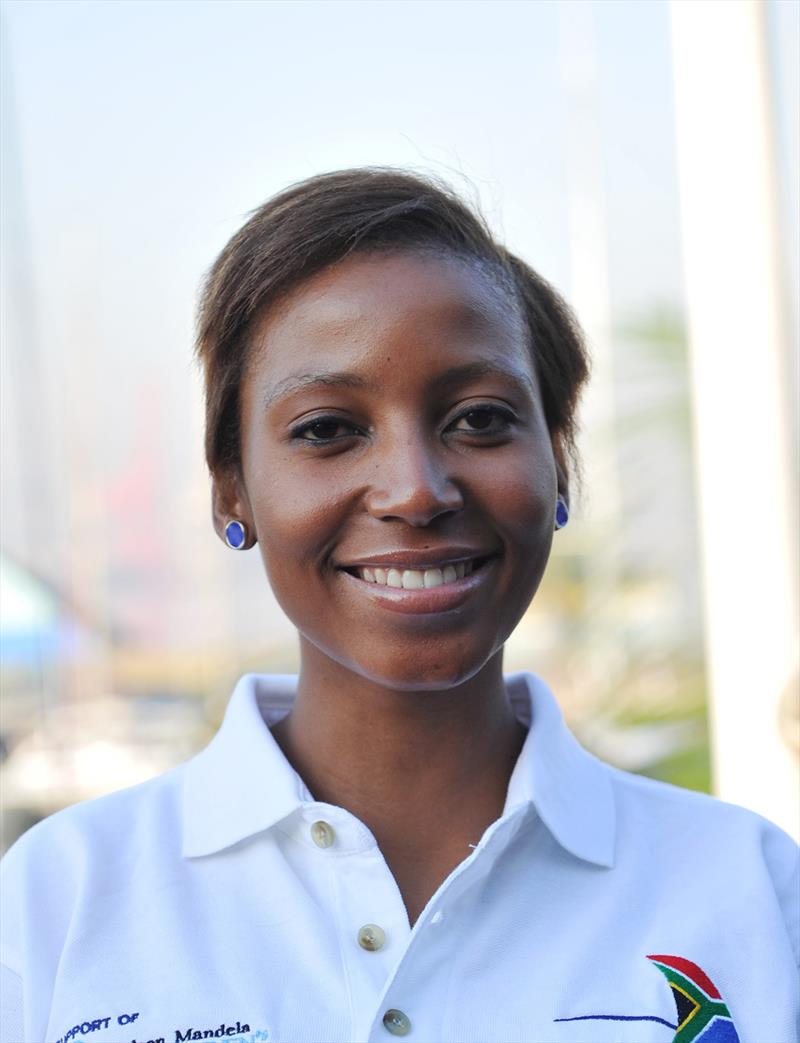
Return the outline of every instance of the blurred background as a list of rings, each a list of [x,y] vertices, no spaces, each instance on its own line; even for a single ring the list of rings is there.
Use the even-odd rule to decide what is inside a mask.
[[[441,175],[483,210],[496,232],[566,296],[586,329],[594,357],[594,380],[582,413],[585,489],[569,526],[558,535],[543,587],[507,647],[507,669],[533,669],[550,683],[584,744],[617,765],[749,805],[798,836],[798,242],[800,6],[792,0],[518,0],[291,0],[101,0],[11,0],[2,6],[2,368],[0,387],[0,787],[4,847],[36,820],[62,806],[142,780],[191,755],[211,737],[240,673],[295,671],[298,643],[269,591],[257,554],[233,555],[213,535],[203,452],[201,384],[191,358],[194,303],[203,273],[249,210],[292,181],[326,170],[364,164],[398,165]]]

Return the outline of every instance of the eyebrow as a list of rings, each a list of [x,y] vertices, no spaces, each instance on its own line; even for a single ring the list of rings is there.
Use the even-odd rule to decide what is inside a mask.
[[[265,409],[280,399],[301,390],[319,388],[346,388],[360,390],[375,390],[376,385],[358,374],[344,371],[309,373],[287,377],[265,393],[262,403]],[[524,371],[495,362],[478,361],[453,367],[438,375],[432,382],[433,390],[440,392],[450,388],[460,387],[484,376],[499,376],[514,383],[521,384],[532,394],[536,393],[534,382]]]
[[[322,372],[290,376],[281,381],[277,385],[266,392],[263,399],[263,404],[266,409],[277,400],[302,389],[320,387],[342,387],[358,389],[370,389],[372,384],[357,374],[344,372]]]
[[[498,376],[517,384],[522,384],[530,393],[535,394],[536,389],[533,381],[529,375],[522,370],[496,362],[478,361],[450,368],[438,376],[432,383],[436,390],[462,386],[482,377]]]

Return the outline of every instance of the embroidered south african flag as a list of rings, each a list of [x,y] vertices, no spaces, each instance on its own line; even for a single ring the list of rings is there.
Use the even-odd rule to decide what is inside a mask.
[[[691,961],[683,957],[666,955],[649,955],[648,957],[665,976],[671,988],[676,1007],[678,1020],[673,1043],[741,1043],[727,1007],[714,984],[701,968]]]

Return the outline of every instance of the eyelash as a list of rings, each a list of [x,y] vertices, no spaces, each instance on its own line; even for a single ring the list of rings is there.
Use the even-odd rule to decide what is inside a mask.
[[[448,429],[466,417],[475,414],[490,414],[494,418],[501,421],[501,426],[492,428],[488,430],[476,429],[472,430],[460,429],[460,433],[481,437],[496,436],[507,431],[517,419],[510,410],[498,406],[489,404],[470,407],[461,413],[448,425]],[[315,425],[324,424],[334,424],[340,427],[349,427],[351,432],[359,432],[357,427],[334,415],[324,415],[299,425],[292,429],[290,433],[292,440],[320,446],[330,445],[344,438],[351,437],[351,434],[324,438],[304,438],[305,432],[310,431]]]

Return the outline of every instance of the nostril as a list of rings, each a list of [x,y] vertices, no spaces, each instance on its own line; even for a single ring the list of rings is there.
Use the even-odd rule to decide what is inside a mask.
[[[425,526],[435,519],[461,510],[464,505],[463,495],[457,485],[448,478],[442,478],[423,473],[396,477],[391,481],[371,489],[365,502],[368,510],[374,517],[389,521],[401,520],[415,527]]]

